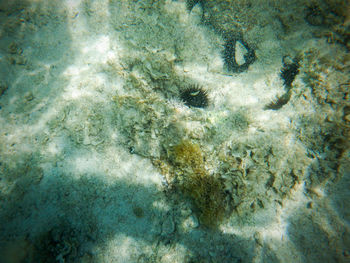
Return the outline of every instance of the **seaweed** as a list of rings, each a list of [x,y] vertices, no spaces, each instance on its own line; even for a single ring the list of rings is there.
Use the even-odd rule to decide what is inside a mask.
[[[201,222],[205,225],[209,227],[214,227],[220,222],[224,215],[225,209],[225,195],[223,183],[214,175],[210,175],[200,170],[190,174],[189,174],[187,179],[181,188],[184,193],[192,199],[196,207],[199,211],[199,218]]]
[[[203,156],[199,145],[194,144],[187,140],[186,139],[172,149],[172,162],[175,167],[175,174],[177,174],[178,187],[182,193],[189,197],[193,202],[199,215],[199,221],[208,227],[214,227],[222,220],[225,213],[225,194],[223,182],[219,178],[218,176],[211,174],[206,170]]]
[[[199,146],[199,145],[191,143],[190,141],[186,140],[184,140],[179,144],[175,146],[172,150],[172,160],[173,164],[180,166],[188,166],[192,168],[200,167],[203,166],[203,159],[201,150]]]

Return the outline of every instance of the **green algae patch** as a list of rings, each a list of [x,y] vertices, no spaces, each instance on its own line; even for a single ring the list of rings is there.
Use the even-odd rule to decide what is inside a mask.
[[[178,187],[182,193],[191,198],[199,216],[201,223],[209,227],[215,227],[223,218],[225,210],[225,198],[223,182],[214,174],[210,174],[205,167],[204,157],[199,145],[191,143],[190,141],[185,140],[171,149],[170,159],[174,169],[174,175],[178,184]]]
[[[188,174],[188,176],[181,187],[181,190],[193,200],[194,204],[198,210],[200,222],[209,227],[216,226],[223,218],[225,209],[224,202],[224,190],[222,182],[215,176],[195,172],[196,173]]]
[[[186,140],[184,140],[179,144],[174,147],[171,151],[171,159],[174,164],[180,168],[191,168],[193,169],[204,168],[204,164],[203,159],[202,152],[199,146],[199,145],[191,143],[190,141]]]

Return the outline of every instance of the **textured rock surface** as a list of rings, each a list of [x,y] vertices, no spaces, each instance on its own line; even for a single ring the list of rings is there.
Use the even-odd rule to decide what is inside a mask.
[[[301,0],[289,1],[167,1],[71,0],[62,2],[40,1],[1,1],[0,7],[0,198],[2,205],[0,215],[0,262],[97,262],[347,262],[349,258],[349,144],[349,44],[348,40],[349,18],[345,1],[319,1],[312,4]],[[256,60],[240,73],[227,72],[222,56],[227,37],[238,33],[256,53]],[[282,107],[273,111],[263,109],[271,100],[284,94],[283,81],[280,77],[284,56],[300,58],[300,71],[291,85],[289,101]],[[188,108],[181,99],[181,93],[192,84],[202,86],[208,94],[208,108]],[[244,57],[242,49],[236,58],[243,64]]]

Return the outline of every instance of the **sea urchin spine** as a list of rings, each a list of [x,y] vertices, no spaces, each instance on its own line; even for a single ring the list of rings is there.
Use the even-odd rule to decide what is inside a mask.
[[[204,108],[208,106],[209,102],[208,96],[206,91],[199,86],[197,85],[193,85],[181,92],[180,97],[181,99],[185,104],[186,105],[190,107]]]

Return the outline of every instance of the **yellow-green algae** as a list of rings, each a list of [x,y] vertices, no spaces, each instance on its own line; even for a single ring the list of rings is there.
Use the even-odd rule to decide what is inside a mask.
[[[225,210],[224,201],[225,201],[224,188],[222,181],[214,174],[210,174],[206,168],[201,148],[198,144],[195,144],[187,140],[185,140],[180,143],[171,149],[170,157],[170,161],[174,169],[174,175],[179,183],[178,187],[184,194],[192,199],[195,206],[198,211],[200,221],[205,225],[211,227],[216,226],[223,218]]]

